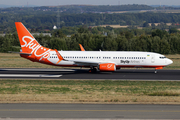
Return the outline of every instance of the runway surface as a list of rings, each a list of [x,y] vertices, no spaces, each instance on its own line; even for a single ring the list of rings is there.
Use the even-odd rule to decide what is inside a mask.
[[[81,119],[85,119],[89,118],[94,119],[100,118],[98,119],[179,119],[180,117],[179,112],[180,114],[180,105],[125,105],[105,104],[0,104],[0,118],[52,118]]]
[[[21,78],[25,79],[29,78],[34,79],[106,79],[113,80],[111,79],[124,80],[173,80],[175,81],[180,80],[180,70],[158,70],[158,72],[159,73],[155,74],[153,69],[149,70],[143,69],[137,70],[139,69],[125,69],[119,70],[115,72],[104,72],[90,73],[89,74],[88,69],[64,69],[0,69],[0,78]]]

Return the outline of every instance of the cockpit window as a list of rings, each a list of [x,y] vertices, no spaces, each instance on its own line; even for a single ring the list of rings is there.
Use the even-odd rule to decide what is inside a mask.
[[[164,56],[162,57],[158,57],[161,59],[165,59],[167,57]]]

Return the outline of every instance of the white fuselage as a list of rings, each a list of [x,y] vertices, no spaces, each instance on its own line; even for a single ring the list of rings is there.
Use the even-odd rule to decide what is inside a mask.
[[[62,61],[57,64],[57,65],[62,66],[88,66],[86,67],[93,66],[97,66],[93,63],[103,64],[101,63],[114,63],[118,69],[119,66],[120,67],[162,67],[166,66],[173,63],[172,60],[171,60],[167,58],[163,55],[157,53],[149,52],[144,52],[120,51],[78,51],[59,51],[59,52],[65,60],[69,60],[67,61]],[[57,63],[59,59],[58,58],[55,51],[51,51],[50,54],[50,58],[49,56],[48,60],[55,64]],[[77,62],[74,61],[79,61]],[[86,64],[87,63],[89,64]]]

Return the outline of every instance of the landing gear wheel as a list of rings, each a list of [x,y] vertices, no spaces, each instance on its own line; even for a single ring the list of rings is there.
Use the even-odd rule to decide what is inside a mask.
[[[157,70],[155,70],[155,75],[157,72]]]
[[[97,69],[95,68],[93,68],[88,71],[91,73],[96,73],[97,71]]]

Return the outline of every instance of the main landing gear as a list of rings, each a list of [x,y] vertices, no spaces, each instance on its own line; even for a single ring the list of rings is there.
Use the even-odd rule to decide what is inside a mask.
[[[94,68],[92,68],[88,71],[91,73],[96,73],[97,71],[97,69],[93,67]]]

